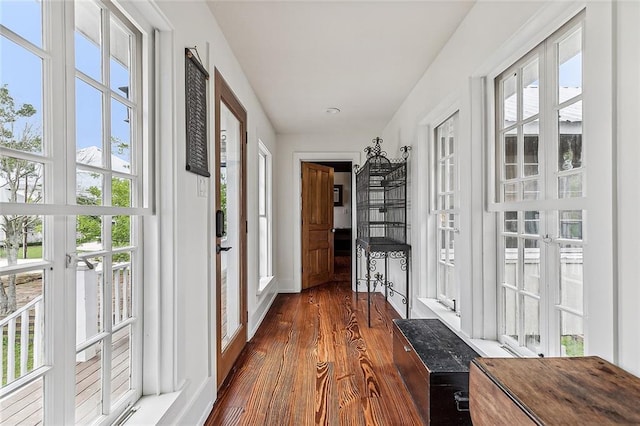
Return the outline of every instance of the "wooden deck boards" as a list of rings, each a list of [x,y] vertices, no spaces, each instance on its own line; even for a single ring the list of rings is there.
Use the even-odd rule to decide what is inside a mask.
[[[10,395],[0,403],[0,425],[36,425],[42,423],[42,380],[38,380],[22,390]],[[88,361],[76,364],[76,422],[89,421],[97,415],[97,405],[101,399],[100,392],[101,350]],[[112,357],[113,361],[111,378],[112,382],[112,395],[118,397],[124,394],[129,388],[129,381],[130,363],[128,326],[114,334],[113,350]]]
[[[206,423],[210,425],[415,425],[422,424],[411,399],[393,363],[392,352],[392,319],[399,317],[394,309],[379,295],[373,297],[371,329],[366,326],[366,294],[361,294],[358,301],[347,283],[331,283],[295,294],[282,294],[278,296],[257,333],[248,344],[219,393],[219,397]]]

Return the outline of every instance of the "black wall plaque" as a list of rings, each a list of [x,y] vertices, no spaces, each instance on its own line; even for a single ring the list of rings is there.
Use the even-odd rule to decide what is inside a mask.
[[[186,170],[204,176],[211,177],[208,169],[207,124],[207,82],[210,76],[203,66],[194,56],[190,48],[185,48],[185,83],[186,115]]]

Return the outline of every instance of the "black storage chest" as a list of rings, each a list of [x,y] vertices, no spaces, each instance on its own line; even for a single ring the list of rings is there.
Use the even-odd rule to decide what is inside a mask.
[[[471,360],[480,356],[438,319],[400,319],[394,321],[393,353],[394,361],[426,425],[472,425],[468,407],[469,367]]]

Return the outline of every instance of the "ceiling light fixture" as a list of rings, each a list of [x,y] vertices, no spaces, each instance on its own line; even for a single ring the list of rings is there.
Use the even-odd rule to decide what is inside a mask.
[[[342,111],[338,108],[334,107],[330,107],[325,110],[325,112],[328,114],[337,114],[341,112]]]

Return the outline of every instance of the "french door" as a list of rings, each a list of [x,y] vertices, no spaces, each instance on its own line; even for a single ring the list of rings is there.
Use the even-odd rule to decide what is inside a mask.
[[[247,341],[246,240],[247,227],[246,214],[246,139],[247,119],[246,112],[217,69],[215,75],[216,110],[215,125],[216,144],[215,148],[216,166],[215,174],[216,184],[215,204],[216,210],[215,222],[216,260],[216,322],[217,386],[221,386]]]
[[[111,2],[90,0],[79,2],[37,1],[0,3],[0,195],[0,332],[2,348],[0,352],[0,424],[110,424],[141,395],[141,318],[142,248],[140,244],[144,194],[142,162],[142,34]]]

